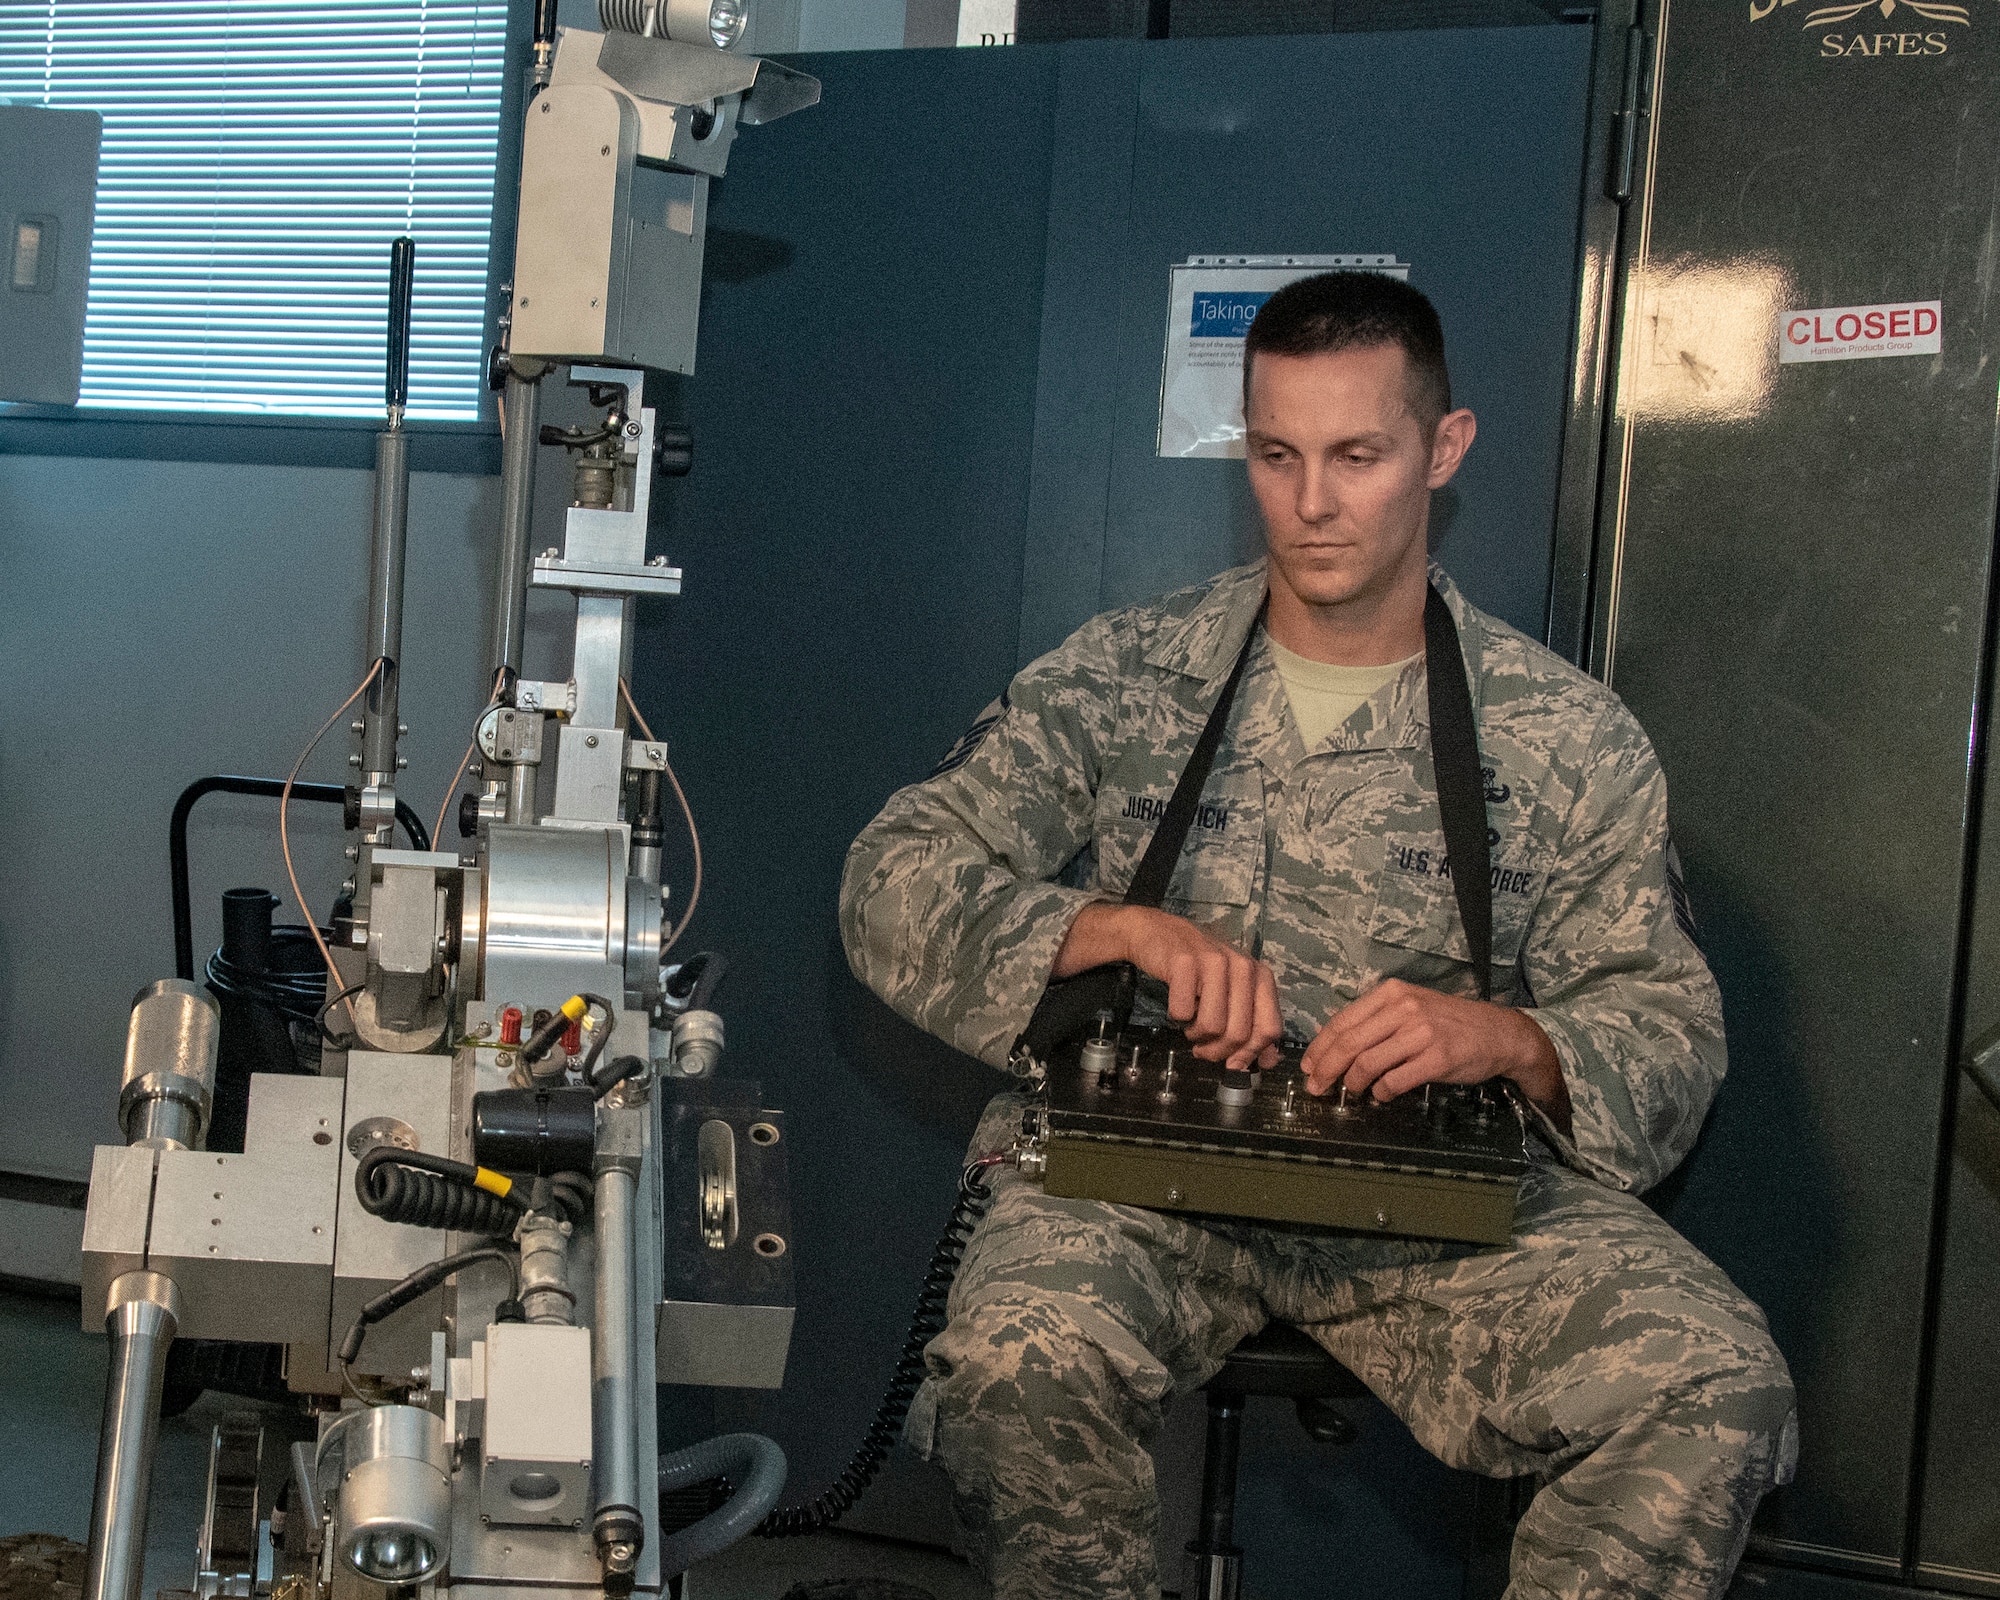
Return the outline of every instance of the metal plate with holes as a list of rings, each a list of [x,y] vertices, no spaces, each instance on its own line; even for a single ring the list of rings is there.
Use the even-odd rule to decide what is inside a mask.
[[[542,756],[544,717],[538,709],[518,709],[511,707],[495,707],[483,716],[477,728],[477,741],[482,752],[488,759],[508,764],[540,762]]]
[[[451,1109],[451,1059],[358,1051],[349,1054],[339,1184],[338,1232],[329,1335],[336,1345],[364,1302],[446,1252],[446,1236],[433,1230],[383,1220],[365,1211],[354,1189],[354,1173],[361,1157],[382,1144],[439,1154],[447,1152]],[[428,1358],[430,1333],[438,1317],[438,1301],[432,1296],[403,1309],[369,1330],[356,1370],[368,1374],[402,1374]]]
[[[300,1344],[324,1351],[334,1254],[335,1207],[344,1080],[256,1073],[252,1076],[244,1154],[162,1151],[154,1184],[149,1265],[174,1279],[182,1298],[180,1336]]]
[[[759,1087],[743,1080],[677,1080],[662,1085],[665,1271],[658,1325],[658,1379],[664,1383],[777,1388],[783,1379],[794,1310],[786,1146],[782,1114],[759,1106]]]

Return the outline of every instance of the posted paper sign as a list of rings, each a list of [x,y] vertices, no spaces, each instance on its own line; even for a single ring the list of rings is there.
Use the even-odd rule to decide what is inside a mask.
[[[1780,362],[1786,364],[1941,353],[1941,302],[1928,301],[1790,311],[1782,314],[1779,323]]]
[[[1298,279],[1330,270],[1374,270],[1407,281],[1410,267],[1386,254],[1195,256],[1171,270],[1157,453],[1165,457],[1244,457],[1241,401],[1243,338],[1250,323],[1273,292]]]

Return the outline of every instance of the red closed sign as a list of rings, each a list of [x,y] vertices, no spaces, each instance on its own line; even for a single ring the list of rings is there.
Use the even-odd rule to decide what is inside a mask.
[[[1927,301],[1786,311],[1779,318],[1780,359],[1783,364],[1910,355],[1935,355],[1941,352],[1941,302]]]

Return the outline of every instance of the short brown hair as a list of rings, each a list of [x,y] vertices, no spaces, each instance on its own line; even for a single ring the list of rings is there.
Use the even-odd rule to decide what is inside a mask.
[[[1411,411],[1434,426],[1453,407],[1440,318],[1425,294],[1397,278],[1372,271],[1333,271],[1300,279],[1276,291],[1263,305],[1246,333],[1244,347],[1244,397],[1247,411],[1252,364],[1256,353],[1302,356],[1395,344],[1403,350],[1409,367]]]

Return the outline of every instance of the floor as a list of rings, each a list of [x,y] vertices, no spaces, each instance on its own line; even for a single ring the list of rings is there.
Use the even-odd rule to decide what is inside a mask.
[[[0,1288],[0,1424],[0,1537],[22,1533],[54,1534],[81,1541],[87,1538],[106,1354],[104,1338],[81,1332],[76,1299]],[[800,1584],[811,1598],[813,1586],[828,1579],[877,1580],[879,1600],[982,1600],[988,1589],[963,1564],[943,1553],[888,1540],[834,1533],[794,1541],[748,1541],[688,1574],[685,1600],[780,1600]],[[163,1422],[155,1464],[143,1596],[188,1584],[193,1571],[194,1531],[203,1511],[210,1430],[230,1402],[209,1395],[182,1417]],[[851,1587],[846,1592],[860,1600],[868,1591]]]

